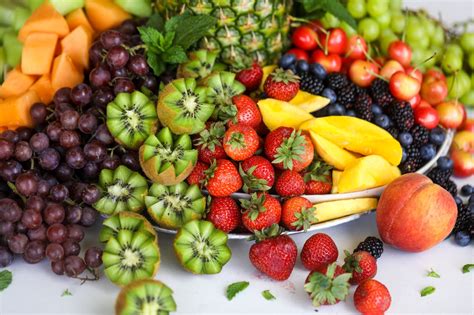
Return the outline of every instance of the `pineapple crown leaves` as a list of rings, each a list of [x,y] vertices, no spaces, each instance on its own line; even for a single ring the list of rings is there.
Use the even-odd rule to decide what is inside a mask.
[[[333,168],[333,167],[329,165],[323,161],[319,160],[315,160],[315,161],[311,163],[305,171],[304,174],[304,181],[307,182],[312,180],[316,181],[325,182],[330,182],[329,177]]]
[[[305,148],[306,138],[302,135],[300,131],[293,130],[291,134],[288,138],[284,140],[282,144],[277,148],[275,158],[275,159],[271,162],[275,164],[279,163],[283,163],[284,169],[293,169],[293,160],[302,161],[301,155],[305,153]]]
[[[244,183],[243,188],[244,192],[255,191],[266,191],[270,189],[271,188],[268,184],[267,180],[260,178],[259,178],[252,174],[256,170],[257,166],[255,165],[251,167],[246,171],[244,171],[240,163],[239,168],[239,172],[241,176]]]
[[[294,83],[299,83],[300,79],[300,77],[293,73],[293,71],[289,69],[285,70],[281,68],[276,68],[270,75],[273,82],[281,82],[285,84]]]
[[[244,213],[248,213],[250,221],[255,221],[258,217],[260,213],[262,213],[266,211],[266,207],[263,205],[266,200],[266,195],[263,193],[259,195],[257,193],[253,193],[250,199],[249,200],[245,199],[240,199],[241,206],[244,210]]]
[[[328,264],[326,275],[319,272],[313,272],[310,277],[308,282],[304,285],[305,291],[309,293],[315,307],[319,306],[323,304],[335,304],[339,301],[345,299],[349,293],[349,286],[350,288],[349,279],[352,277],[351,273],[344,273],[334,278],[335,272],[337,267],[336,263]]]
[[[259,231],[259,230],[255,231],[253,235],[248,239],[250,240],[254,240],[258,242],[281,235],[283,233],[284,229],[280,226],[278,224],[274,223],[269,227],[263,229]]]
[[[197,147],[200,145],[203,149],[208,148],[214,153],[216,146],[222,146],[221,141],[224,135],[225,131],[225,127],[223,122],[215,122],[210,125],[209,129],[205,129],[199,133],[199,137],[195,139],[194,143]]]
[[[294,215],[296,219],[291,225],[295,227],[299,230],[303,229],[305,233],[310,227],[311,227],[312,223],[316,222],[317,220],[316,216],[314,215],[315,207],[308,207],[310,208],[303,207],[300,212],[296,212]]]
[[[354,271],[359,273],[363,271],[362,270],[359,263],[360,263],[360,259],[361,258],[354,254],[352,254],[347,250],[343,250],[346,256],[344,260],[344,262],[343,269],[348,272],[354,272]]]

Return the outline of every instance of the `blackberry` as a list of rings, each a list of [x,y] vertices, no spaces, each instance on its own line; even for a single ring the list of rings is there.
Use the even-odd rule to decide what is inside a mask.
[[[404,131],[409,131],[413,127],[415,123],[413,110],[410,104],[404,101],[394,100],[387,109],[386,112],[393,122],[395,123],[399,130]]]
[[[396,126],[392,126],[388,128],[387,131],[388,132],[395,138],[398,138],[398,136],[400,132],[400,131]]]
[[[346,108],[351,108],[355,100],[355,88],[353,84],[350,84],[345,86],[338,91],[338,102],[342,105],[348,107]]]
[[[444,186],[441,187],[445,188],[454,198],[457,194],[457,185],[451,180],[447,180]]]
[[[383,252],[383,242],[379,239],[377,237],[369,236],[363,242],[359,243],[359,244],[354,251],[354,252],[361,251],[366,251],[370,253],[373,257],[377,259],[380,258]]]
[[[331,73],[327,75],[325,82],[327,87],[328,87],[337,92],[341,90],[344,87],[349,84],[349,80],[347,76],[345,74],[339,73]]]
[[[371,121],[373,117],[372,106],[372,98],[367,94],[360,94],[356,96],[354,105],[354,109],[356,113],[357,117],[369,121]]]
[[[438,167],[434,168],[428,172],[427,177],[429,177],[434,183],[439,185],[443,187],[445,186],[447,181],[448,181],[452,174],[452,170],[448,169],[442,169]]]
[[[385,81],[381,79],[378,78],[373,81],[371,86],[370,89],[370,95],[371,95],[374,102],[378,104],[383,108],[384,108],[390,105],[390,104],[394,99],[390,92],[388,83]]]
[[[411,146],[406,150],[407,157],[405,162],[401,164],[400,169],[403,174],[415,172],[418,168],[419,169],[422,164],[421,156],[418,148],[413,146]]]
[[[323,81],[319,79],[314,75],[310,73],[305,73],[301,76],[300,85],[300,89],[303,91],[316,95],[320,95],[324,88],[324,86]]]
[[[355,93],[356,96],[363,95],[369,95],[368,90],[357,85],[354,85]]]
[[[460,231],[466,231],[469,229],[471,229],[472,221],[474,217],[474,215],[471,213],[466,205],[461,205],[458,209],[458,214],[455,225],[453,229],[453,233],[456,233]]]
[[[411,135],[412,133],[413,141],[412,146],[419,148],[429,142],[429,134],[430,134],[429,130],[424,127],[420,125],[415,125],[410,131]]]

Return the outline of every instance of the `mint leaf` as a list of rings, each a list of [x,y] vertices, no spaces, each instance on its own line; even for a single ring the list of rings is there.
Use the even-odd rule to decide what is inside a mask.
[[[420,293],[421,295],[421,297],[423,297],[434,293],[436,289],[432,286],[428,286],[428,287],[423,288]]]
[[[336,0],[325,0],[324,7],[324,9],[339,19],[344,21],[350,25],[353,29],[357,29],[357,25],[355,20],[349,13],[346,8],[342,5],[340,1]]]
[[[4,270],[0,272],[0,292],[4,290],[11,284],[12,280],[12,274],[11,272],[7,270]]]
[[[427,277],[440,278],[440,275],[437,273],[432,269],[427,273]]]
[[[304,10],[308,13],[311,13],[321,8],[321,6],[324,1],[306,0],[304,0],[300,2],[302,2]]]
[[[207,15],[200,15],[196,16],[189,16],[184,20],[176,26],[175,33],[176,31],[175,43],[181,47],[186,50],[208,33],[209,29],[211,29],[217,23],[217,19],[211,16]]]
[[[140,34],[141,39],[144,43],[145,45],[149,46],[158,47],[163,39],[163,36],[158,30],[151,27],[146,27],[141,26],[143,27],[138,27],[138,30]]]
[[[67,288],[66,291],[65,289],[61,295],[61,297],[68,296],[72,296],[72,294]]]
[[[146,26],[156,29],[161,32],[164,30],[164,20],[162,16],[160,14],[156,13],[152,15],[151,15],[147,23],[146,22]]]
[[[269,290],[265,290],[261,292],[262,296],[267,300],[275,300],[276,298]]]
[[[474,268],[474,264],[467,264],[462,267],[462,272],[465,273],[469,273],[471,270],[472,269]]]
[[[178,25],[184,23],[186,19],[192,15],[187,9],[186,11],[179,15],[174,16],[168,20],[166,22],[165,27],[165,31],[168,32],[172,31],[175,32],[177,28]]]
[[[188,60],[185,50],[180,46],[174,46],[169,49],[163,54],[163,61],[167,63],[176,64],[182,63]]]
[[[154,74],[158,76],[165,71],[165,64],[157,54],[147,52],[147,62],[149,66],[153,69]]]
[[[236,295],[238,293],[244,290],[249,286],[249,282],[245,281],[241,281],[243,282],[237,282],[230,284],[227,288],[226,294],[227,298],[229,301],[233,299]]]

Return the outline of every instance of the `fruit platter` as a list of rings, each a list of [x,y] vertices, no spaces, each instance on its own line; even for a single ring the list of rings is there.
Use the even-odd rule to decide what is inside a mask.
[[[30,265],[46,263],[55,275],[86,283],[105,278],[120,288],[115,305],[115,314],[167,314],[179,310],[171,284],[157,280],[163,252],[172,247],[176,264],[192,276],[221,273],[232,258],[230,239],[250,241],[249,262],[265,277],[278,281],[289,280],[296,263],[298,249],[292,235],[308,236],[300,254],[302,265],[310,272],[300,289],[309,295],[309,308],[336,304],[348,297],[350,285],[359,285],[354,293],[354,306],[361,314],[385,313],[393,299],[385,285],[374,279],[384,245],[408,252],[426,251],[452,235],[459,246],[468,246],[474,237],[474,187],[474,123],[468,108],[474,105],[474,36],[470,21],[449,26],[424,12],[404,9],[401,0],[208,1],[94,0],[17,0],[0,6],[0,268],[14,266],[17,259]],[[338,249],[329,235],[319,232],[359,219],[372,212],[380,237],[368,236],[337,265]],[[230,284],[226,292],[229,300],[248,286],[248,281]],[[10,270],[0,271],[0,293],[13,281]],[[459,192],[454,177],[469,179]],[[172,244],[163,243],[159,234],[171,234]],[[268,289],[261,294],[269,301],[275,298]],[[420,236],[410,230],[415,225],[425,234]]]

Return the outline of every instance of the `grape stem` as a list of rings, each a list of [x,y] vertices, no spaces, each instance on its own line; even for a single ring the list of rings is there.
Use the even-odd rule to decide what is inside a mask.
[[[90,276],[82,277],[78,276],[72,277],[79,280],[81,280],[80,286],[81,284],[82,286],[85,282],[90,281],[96,281],[100,279],[99,275],[97,271],[97,269],[93,269],[89,267],[87,267],[87,270],[91,273],[93,277],[88,277]]]
[[[27,200],[26,201],[26,197],[19,193],[15,185],[11,182],[7,182],[8,187],[12,190],[12,192],[19,196],[23,202],[25,204]]]

